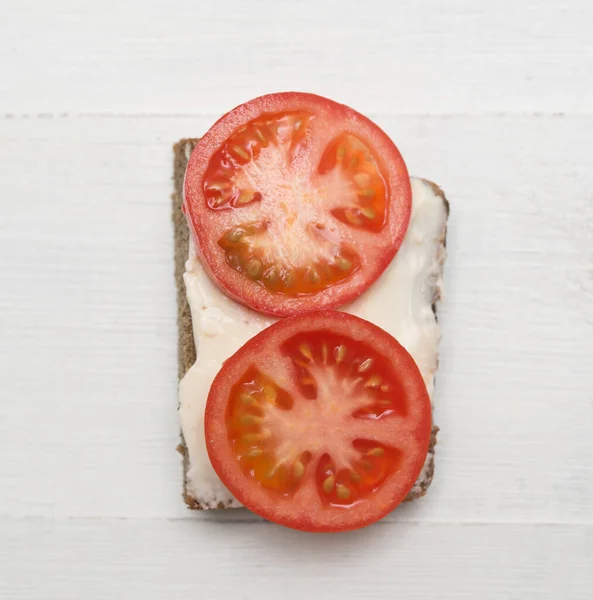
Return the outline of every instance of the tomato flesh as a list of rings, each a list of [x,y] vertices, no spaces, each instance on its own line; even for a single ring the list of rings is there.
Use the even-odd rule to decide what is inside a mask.
[[[261,97],[237,108],[217,122],[198,144],[189,161],[185,183],[185,211],[204,263],[211,276],[229,296],[262,312],[283,315],[339,306],[359,294],[379,276],[396,253],[407,229],[411,207],[411,191],[406,168],[396,147],[377,126],[351,109],[311,94],[287,93]]]
[[[412,358],[390,335],[366,321],[341,312],[323,311],[280,321],[257,335],[226,362],[212,385],[207,404],[205,427],[208,452],[212,463],[222,481],[243,504],[265,518],[293,528],[314,531],[334,531],[361,527],[379,519],[403,500],[418,477],[427,453],[431,427],[431,408],[424,382]]]

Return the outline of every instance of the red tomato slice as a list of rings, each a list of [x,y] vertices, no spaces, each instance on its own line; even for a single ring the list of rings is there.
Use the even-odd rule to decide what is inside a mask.
[[[184,209],[204,264],[210,275],[227,295],[263,313],[286,315],[340,306],[358,296],[378,278],[397,252],[407,229],[411,210],[411,187],[405,164],[395,145],[379,127],[352,109],[316,95],[300,93],[280,93],[259,97],[238,107],[221,118],[203,137],[190,157],[186,173]]]
[[[418,477],[427,455],[431,429],[431,405],[423,379],[412,357],[391,335],[369,322],[342,312],[322,311],[281,320],[253,338],[225,363],[212,384],[207,403],[205,418],[206,445],[211,462],[220,479],[241,503],[264,518],[295,529],[322,532],[356,529],[380,519],[402,502]]]

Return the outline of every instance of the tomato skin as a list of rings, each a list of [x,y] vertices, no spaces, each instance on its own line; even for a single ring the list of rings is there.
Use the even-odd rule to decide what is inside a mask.
[[[400,153],[388,136],[372,121],[348,107],[316,95],[297,92],[284,92],[259,97],[235,108],[220,118],[200,140],[190,158],[184,181],[184,211],[201,261],[208,274],[229,297],[261,313],[279,316],[289,316],[311,311],[336,308],[353,300],[368,288],[385,270],[399,249],[408,227],[411,211],[411,190],[408,172]],[[327,120],[342,124],[345,131],[353,131],[373,149],[385,175],[389,202],[389,217],[382,231],[373,238],[366,236],[357,249],[364,263],[363,268],[351,277],[315,293],[291,296],[272,293],[231,269],[227,263],[214,235],[213,217],[206,208],[203,184],[210,158],[219,150],[231,134],[246,123],[264,114],[291,110],[309,110]]]
[[[402,502],[416,481],[424,464],[429,445],[432,421],[430,400],[421,375],[413,359],[395,339],[372,323],[346,313],[334,311],[319,311],[282,320],[274,324],[251,339],[236,353],[225,362],[212,384],[207,402],[205,417],[205,435],[208,454],[212,465],[221,480],[238,501],[263,518],[294,529],[312,532],[334,532],[358,529],[381,519]],[[271,494],[252,479],[247,478],[232,453],[226,420],[229,392],[250,365],[264,362],[289,340],[305,332],[323,332],[327,331],[350,337],[355,343],[361,341],[376,348],[381,355],[389,358],[405,389],[408,406],[409,431],[402,446],[404,459],[375,492],[352,505],[338,507],[325,504],[306,485],[302,494],[293,497]],[[332,422],[326,426],[328,436],[332,435]]]

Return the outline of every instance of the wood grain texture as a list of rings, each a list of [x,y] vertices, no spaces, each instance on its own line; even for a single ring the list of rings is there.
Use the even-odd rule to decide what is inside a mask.
[[[589,0],[466,1],[402,0],[398,2],[346,0],[249,1],[135,0],[123,3],[116,0],[4,1],[0,26],[0,64],[0,113],[56,113],[60,112],[206,114],[216,117],[238,104],[260,94],[291,89],[321,93],[370,114],[393,113],[432,114],[502,112],[590,112],[593,101],[593,38],[591,34],[593,6]]]
[[[148,600],[190,595],[202,598],[313,598],[590,599],[593,591],[593,369],[593,184],[589,151],[593,143],[593,5],[586,0],[469,1],[279,1],[111,0],[0,0],[0,531],[0,599],[37,600],[119,597]],[[445,300],[440,315],[444,330],[436,400],[440,432],[436,477],[426,498],[402,507],[381,524],[358,533],[325,537],[301,535],[259,522],[245,510],[197,516],[186,511],[180,498],[181,458],[177,455],[175,294],[170,203],[171,144],[183,137],[199,137],[222,112],[257,94],[294,88],[328,95],[371,115],[398,144],[412,173],[442,184],[452,202]]]
[[[173,276],[173,239],[170,213],[171,143],[185,134],[196,134],[208,127],[208,119],[125,118],[69,118],[0,120],[0,175],[4,188],[0,254],[5,258],[0,289],[0,365],[5,399],[0,405],[0,453],[12,459],[0,462],[1,514],[14,516],[79,517],[186,517],[180,498],[181,462],[174,450],[177,443],[175,290]],[[432,522],[592,523],[593,453],[590,355],[593,336],[593,294],[592,261],[593,207],[589,160],[581,151],[590,144],[593,117],[430,117],[381,117],[380,124],[397,141],[413,174],[427,175],[443,186],[452,202],[445,298],[440,315],[444,332],[436,396],[436,418],[441,428],[436,476],[429,495],[412,506],[403,507],[394,518]]]
[[[214,600],[281,597],[287,600],[335,598],[338,592],[341,598],[441,600],[514,600],[552,598],[591,600],[590,556],[593,549],[593,528],[572,526],[498,525],[404,524],[377,525],[362,531],[330,536],[312,536],[266,524],[223,524],[197,522],[81,520],[55,521],[31,519],[0,521],[5,541],[0,547],[0,596],[16,600],[91,600],[117,597],[130,599],[192,597]]]

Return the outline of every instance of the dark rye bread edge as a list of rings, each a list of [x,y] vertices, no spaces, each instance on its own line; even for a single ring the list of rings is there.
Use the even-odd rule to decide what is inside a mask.
[[[175,255],[175,276],[177,291],[178,315],[178,375],[180,380],[195,362],[196,355],[190,308],[187,301],[183,275],[188,254],[189,232],[185,218],[181,210],[183,199],[183,186],[185,171],[189,157],[198,140],[190,138],[181,140],[174,146],[174,156],[173,173],[174,177],[173,212]],[[405,500],[409,501],[424,496],[433,479],[435,450],[438,427],[433,425],[426,466],[421,477],[415,484]],[[201,503],[189,494],[187,486],[187,475],[189,467],[188,451],[181,432],[181,440],[177,450],[183,455],[183,499],[190,509],[202,509]],[[433,182],[424,180],[444,202],[448,216],[449,212],[449,204],[442,190]],[[446,225],[441,236],[442,250],[439,254],[441,269],[445,259]],[[432,308],[436,316],[437,303],[440,299],[440,290],[435,284]],[[223,509],[229,507],[221,502],[216,508]]]

